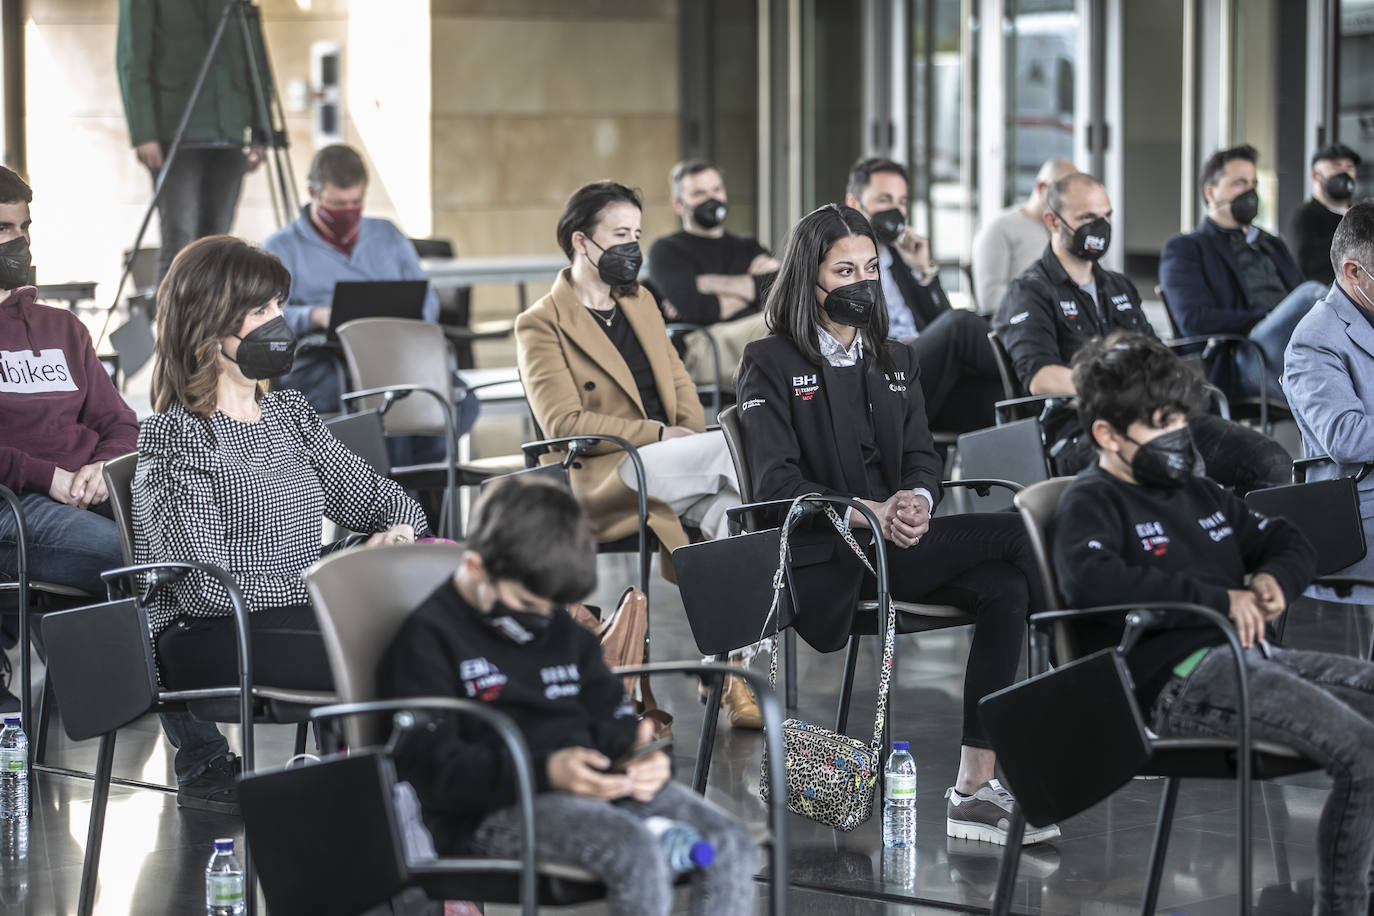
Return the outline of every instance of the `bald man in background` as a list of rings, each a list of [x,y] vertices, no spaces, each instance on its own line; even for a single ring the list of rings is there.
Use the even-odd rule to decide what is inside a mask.
[[[1061,177],[1079,171],[1071,161],[1056,158],[1046,161],[1039,169],[1032,193],[1023,203],[1010,207],[983,225],[974,237],[972,261],[973,283],[978,313],[985,315],[995,315],[1011,280],[1022,273],[1040,258],[1049,240],[1049,233],[1043,222],[1047,188]]]

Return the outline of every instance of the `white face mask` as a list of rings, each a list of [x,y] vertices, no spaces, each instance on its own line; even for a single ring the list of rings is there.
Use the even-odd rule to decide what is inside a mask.
[[[1365,305],[1372,311],[1374,311],[1374,303],[1363,289],[1357,286],[1352,286],[1353,290],[1359,294],[1360,298],[1364,300]],[[1357,263],[1357,267],[1369,279],[1374,280],[1374,274],[1371,274],[1364,266]]]

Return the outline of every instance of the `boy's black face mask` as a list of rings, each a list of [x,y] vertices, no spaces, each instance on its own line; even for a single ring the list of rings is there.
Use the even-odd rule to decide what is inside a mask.
[[[503,637],[517,644],[528,644],[543,635],[552,625],[554,612],[542,614],[536,612],[515,610],[497,600],[482,618],[486,625]]]
[[[1148,442],[1142,444],[1123,433],[1124,438],[1139,446],[1129,463],[1135,481],[1143,486],[1162,489],[1176,489],[1183,486],[1194,474],[1196,466],[1196,452],[1189,428],[1184,427],[1161,434]]]

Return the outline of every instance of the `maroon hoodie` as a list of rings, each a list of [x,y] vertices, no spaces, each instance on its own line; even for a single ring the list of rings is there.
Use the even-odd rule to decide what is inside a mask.
[[[0,303],[0,483],[18,493],[33,491],[46,494],[50,488],[56,466],[73,472],[85,465],[136,451],[138,421],[115,387],[96,355],[87,329],[71,311],[35,304],[35,287],[21,287]]]

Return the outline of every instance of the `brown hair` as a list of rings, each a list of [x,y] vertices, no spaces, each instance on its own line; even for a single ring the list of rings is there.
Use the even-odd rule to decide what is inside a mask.
[[[217,361],[220,339],[237,334],[247,313],[277,298],[287,299],[291,275],[275,256],[232,236],[210,236],[189,244],[175,258],[158,288],[156,306],[158,332],[151,388],[153,407],[159,414],[178,403],[195,416],[208,417],[216,409],[219,367]],[[258,398],[266,391],[265,382],[259,384]]]
[[[366,183],[368,178],[366,168],[360,155],[351,147],[340,143],[322,148],[313,158],[307,177],[308,184],[317,192],[322,191],[326,183],[331,184],[339,188],[351,188],[359,184]]]

